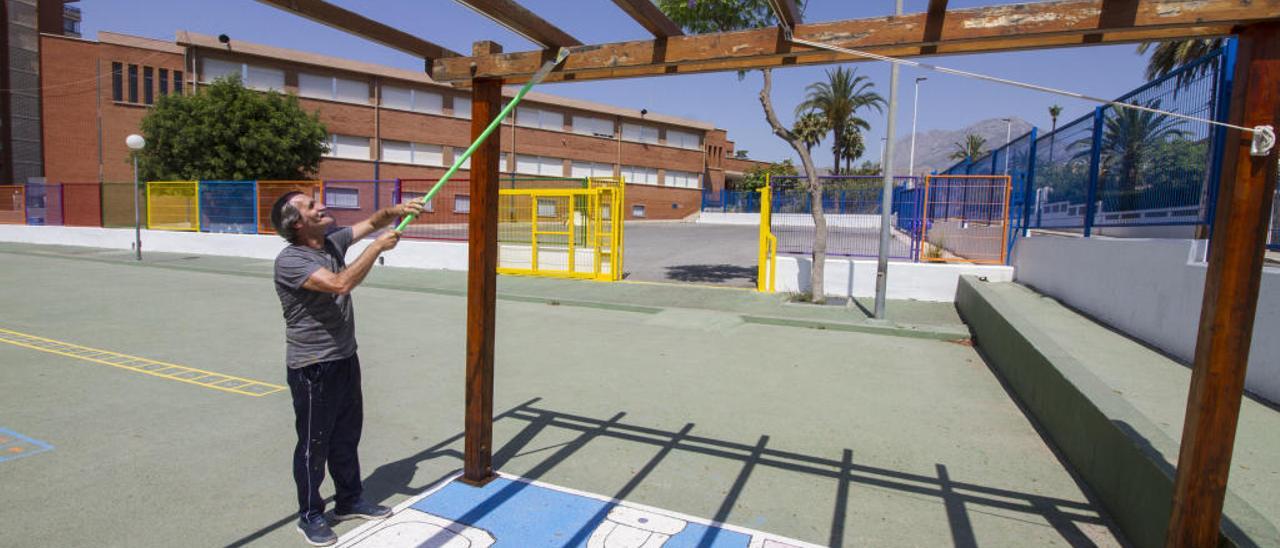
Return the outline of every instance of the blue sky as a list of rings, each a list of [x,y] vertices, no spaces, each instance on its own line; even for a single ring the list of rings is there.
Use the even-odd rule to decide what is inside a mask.
[[[93,39],[100,30],[171,40],[178,29],[214,35],[225,33],[235,39],[417,70],[422,69],[420,60],[249,0],[82,0],[84,38]],[[756,72],[739,82],[736,72],[597,82],[547,84],[538,91],[708,121],[728,130],[737,147],[764,161],[794,157],[789,147],[770,133],[757,99],[761,78]],[[983,119],[1016,116],[1046,129],[1050,124],[1047,107],[1056,103],[1065,107],[1061,123],[1086,114],[1093,106],[1083,101],[905,67],[901,72],[897,136],[907,136],[911,126],[912,82],[917,75],[930,78],[920,86],[918,130],[958,129]],[[1107,97],[1115,97],[1140,84],[1145,60],[1132,45],[1111,46],[933,58],[930,63]],[[534,45],[451,0],[339,0],[334,3],[458,51],[469,52],[472,41],[484,39],[500,42],[508,52],[535,49]],[[609,0],[518,0],[524,5],[585,43],[612,42],[651,37]],[[824,71],[834,66],[774,70],[773,103],[784,123],[789,123],[794,106],[803,100],[806,85],[825,79]],[[890,15],[895,7],[892,0],[811,0],[806,21],[825,21]],[[878,91],[888,98],[889,70],[885,63],[864,62],[849,64],[875,81]],[[878,157],[885,128],[885,116],[870,111],[865,116],[871,123],[866,157]],[[1008,3],[1013,0],[950,0],[951,9]],[[906,13],[925,11],[928,0],[904,0]],[[820,166],[828,154],[814,150]]]

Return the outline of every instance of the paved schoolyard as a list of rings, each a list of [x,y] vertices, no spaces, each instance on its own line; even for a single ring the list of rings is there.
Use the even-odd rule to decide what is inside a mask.
[[[1112,529],[972,347],[960,342],[917,338],[909,329],[862,332],[824,327],[838,311],[813,310],[816,329],[764,323],[749,318],[810,316],[808,309],[745,292],[503,277],[498,307],[494,443],[496,468],[524,478],[818,544],[837,545],[1115,545]],[[212,388],[231,376],[275,386],[284,382],[281,318],[265,260],[153,254],[136,266],[127,252],[0,244],[0,329],[62,343],[0,343],[0,428],[46,445],[49,449],[0,462],[0,517],[5,545],[303,545],[293,528],[292,413],[287,392],[251,394]],[[361,454],[369,499],[398,504],[461,468],[464,314],[462,274],[378,268],[355,296],[364,375],[366,425]],[[914,323],[954,327],[954,312],[890,302]],[[146,370],[157,361],[177,369]]]

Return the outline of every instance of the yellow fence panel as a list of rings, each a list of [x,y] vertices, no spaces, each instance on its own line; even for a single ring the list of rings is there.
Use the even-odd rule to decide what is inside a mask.
[[[590,179],[586,189],[504,189],[499,191],[499,273],[612,281],[621,279],[622,222],[614,222],[614,212],[621,211],[623,181]]]
[[[166,182],[146,182],[147,216],[147,226],[150,229],[180,231],[199,231],[198,181],[168,181]]]

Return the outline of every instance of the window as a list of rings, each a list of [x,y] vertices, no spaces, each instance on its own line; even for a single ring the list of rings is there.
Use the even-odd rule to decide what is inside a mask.
[[[667,145],[683,148],[697,150],[701,149],[701,142],[700,136],[694,133],[674,130],[667,130]]]
[[[469,98],[461,97],[455,97],[454,100],[453,116],[466,119],[470,119],[472,110],[471,100]]]
[[[443,166],[443,146],[400,141],[383,140],[381,146],[381,160],[391,162],[408,163],[422,165]]]
[[[369,103],[369,86],[367,82],[359,80],[353,80],[335,77],[333,78],[334,84],[334,100],[355,103]]]
[[[118,62],[112,62],[112,95],[113,101],[123,101],[123,64]]]
[[[646,209],[644,205],[633,205],[632,212],[632,216],[638,218],[642,218],[646,217]]]
[[[154,77],[154,71],[153,67],[143,67],[143,89],[144,103],[149,105],[154,103],[153,83]]]
[[[159,94],[162,96],[168,95],[169,89],[169,69],[159,69]]]
[[[454,213],[469,213],[469,195],[455,195],[454,202]]]
[[[540,198],[537,201],[537,213],[539,217],[555,217],[557,213],[557,203],[556,199]]]
[[[664,177],[665,185],[669,187],[688,188],[699,188],[699,174],[695,173],[671,170],[667,170]]]
[[[522,107],[516,109],[516,124],[525,127],[562,131],[564,124],[564,116],[562,113],[531,107]]]
[[[128,67],[128,102],[132,103],[136,103],[138,99],[138,66],[130,64]]]
[[[587,116],[574,115],[572,118],[573,132],[580,134],[611,138],[614,137],[614,125],[612,121],[607,119]]]
[[[298,96],[321,99],[357,103],[369,103],[369,91],[367,82],[356,80],[351,80],[330,76],[323,76],[299,72]]]
[[[359,190],[354,188],[339,188],[329,187],[324,190],[324,201],[326,207],[342,209],[359,209]]]
[[[635,124],[625,123],[622,126],[622,139],[631,141],[657,144],[659,139],[659,132],[657,128]]]
[[[516,164],[516,172],[526,174],[560,177],[564,175],[562,159],[525,155],[517,155]]]
[[[365,160],[370,159],[370,149],[369,138],[365,137],[332,134],[329,139],[329,150],[326,154],[328,157]]]
[[[658,180],[657,169],[632,166],[623,166],[621,172],[626,183],[631,184],[641,184],[658,185]]]
[[[220,78],[231,76],[240,77],[243,82],[243,67],[241,63],[238,63],[216,59],[204,59],[202,65],[203,71],[201,75],[203,83],[209,83]]]
[[[416,201],[421,202],[422,198],[426,196],[426,192],[421,192],[401,191],[401,198],[405,204],[410,201]],[[423,211],[427,213],[434,213],[434,203],[437,198],[434,198],[425,204]]]
[[[439,93],[428,91],[390,86],[382,86],[382,106],[388,108],[421,112],[431,114],[443,114],[443,96]]]
[[[246,87],[257,90],[264,91],[271,90],[282,91],[285,89],[284,82],[284,70],[250,65],[245,65],[244,80]]]
[[[173,71],[173,85],[174,93],[180,95],[183,93],[183,71]]]
[[[571,177],[577,178],[594,177],[613,177],[613,167],[611,164],[587,162],[573,161],[571,165]]]

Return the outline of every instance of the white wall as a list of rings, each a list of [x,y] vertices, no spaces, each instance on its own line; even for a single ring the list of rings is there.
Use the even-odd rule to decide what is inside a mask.
[[[1017,281],[1032,287],[1160,349],[1189,364],[1194,359],[1206,271],[1203,240],[1074,238],[1039,236],[1018,239],[1013,258]],[[1280,402],[1280,337],[1274,336],[1280,329],[1280,269],[1264,267],[1252,340],[1252,347],[1246,381],[1247,389],[1274,402]]]
[[[859,228],[876,229],[880,228],[880,214],[838,214],[826,213],[824,216],[829,227]],[[725,213],[702,211],[696,222],[703,224],[714,224],[747,225],[758,226],[760,222],[760,213]],[[775,225],[784,225],[790,227],[814,227],[813,219],[810,213],[776,213],[772,214]]]
[[[953,302],[960,275],[986,276],[990,281],[1012,281],[1013,267],[996,265],[940,264],[889,262],[886,298],[944,302]],[[824,274],[824,294],[834,297],[874,297],[875,293],[877,262],[873,260],[827,259]],[[778,256],[777,261],[777,280],[775,288],[777,292],[808,292],[810,287],[810,272],[812,260],[806,257]]]
[[[272,235],[227,234],[142,230],[142,252],[168,252],[273,259],[286,244],[280,237]],[[75,227],[8,225],[0,225],[0,241],[40,244],[69,245],[131,250],[134,242],[134,230]],[[383,255],[385,265],[429,269],[466,270],[468,261],[466,243],[402,240],[395,250]],[[362,252],[372,240],[367,239],[352,246],[352,251]]]

